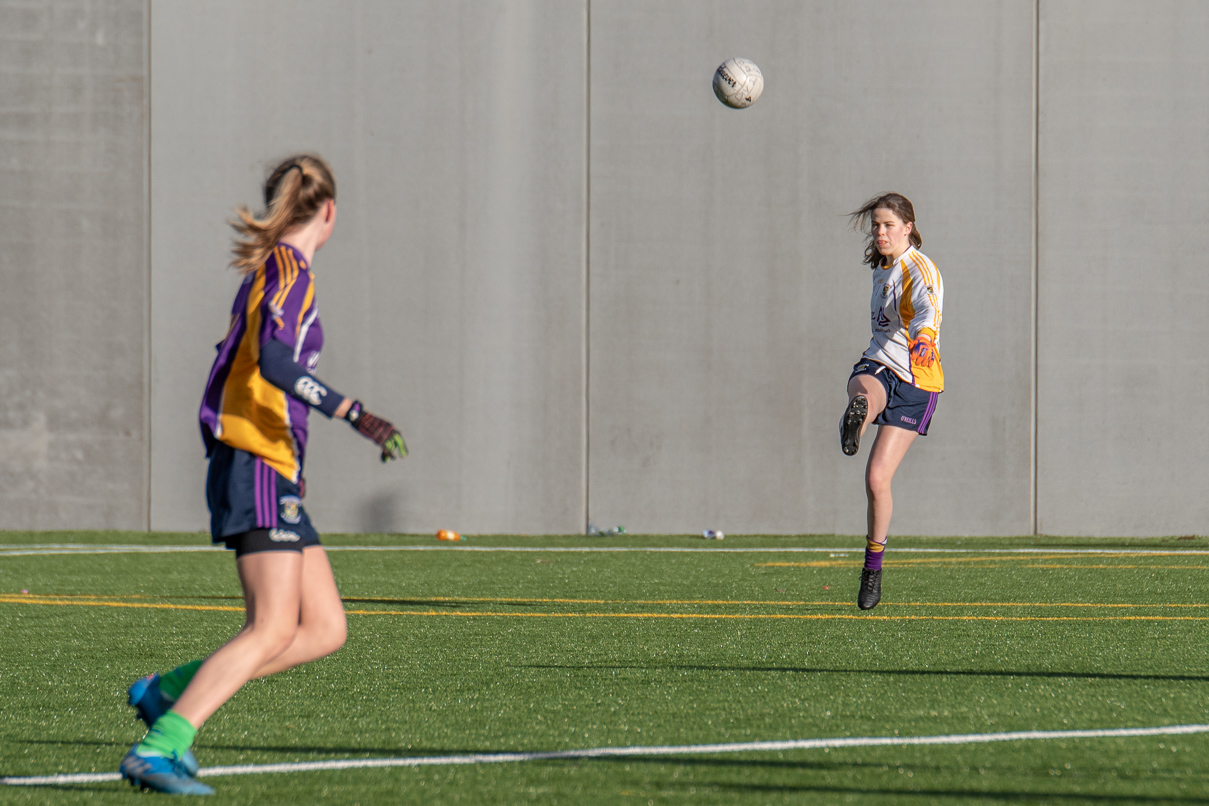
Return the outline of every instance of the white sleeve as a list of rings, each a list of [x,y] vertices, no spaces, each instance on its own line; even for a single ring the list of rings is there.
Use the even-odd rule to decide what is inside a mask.
[[[940,330],[943,295],[943,287],[939,273],[934,265],[925,259],[920,261],[912,260],[907,261],[907,270],[911,284],[910,297],[914,313],[907,325],[909,339],[914,339],[924,330],[930,330],[934,339],[938,340]]]

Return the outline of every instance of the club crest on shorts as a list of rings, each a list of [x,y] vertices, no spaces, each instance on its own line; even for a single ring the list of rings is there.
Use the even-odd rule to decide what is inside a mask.
[[[279,529],[272,529],[269,533],[270,540],[277,542],[299,542],[300,536],[296,533],[291,531]]]
[[[289,495],[283,496],[279,499],[280,512],[279,516],[282,521],[291,524],[298,524],[301,520],[301,499],[296,496]]]

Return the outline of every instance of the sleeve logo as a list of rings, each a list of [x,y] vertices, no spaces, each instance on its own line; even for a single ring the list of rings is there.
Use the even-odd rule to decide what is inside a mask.
[[[302,376],[295,382],[294,391],[296,396],[314,406],[318,406],[322,401],[323,397],[327,394],[327,390],[312,377],[308,376]]]

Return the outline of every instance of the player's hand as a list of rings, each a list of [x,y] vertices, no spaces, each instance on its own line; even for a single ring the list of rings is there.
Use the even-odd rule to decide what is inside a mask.
[[[361,434],[381,448],[381,461],[385,462],[406,456],[408,452],[404,439],[397,429],[388,421],[365,410],[359,401],[354,401],[345,417],[356,431]]]
[[[401,458],[407,456],[408,450],[405,442],[400,432],[392,428],[390,434],[382,445],[381,461],[384,463],[390,460]]]
[[[928,334],[921,334],[909,342],[910,359],[913,364],[926,368],[932,367],[938,360],[938,353],[934,342]]]

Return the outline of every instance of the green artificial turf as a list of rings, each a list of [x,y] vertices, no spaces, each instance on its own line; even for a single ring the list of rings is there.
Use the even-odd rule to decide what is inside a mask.
[[[1209,722],[1209,554],[990,554],[995,548],[1209,549],[1208,540],[941,539],[896,537],[887,551],[883,603],[867,615],[854,608],[862,542],[840,537],[729,537],[721,543],[686,537],[531,538],[498,536],[432,551],[331,551],[331,560],[350,614],[348,645],[330,658],[247,686],[200,731],[195,751],[203,766],[331,759],[819,738],[1138,727]],[[1184,736],[1026,741],[922,747],[883,747],[311,772],[207,778],[219,803],[624,803],[1209,803],[1209,733]],[[229,552],[19,555],[22,546],[84,545],[205,546],[204,535],[132,533],[4,533],[0,540],[0,777],[111,770],[142,732],[123,694],[133,679],[206,654],[239,629],[241,599]],[[0,787],[0,803],[77,803],[149,798],[118,782],[34,788]],[[696,552],[475,552],[464,547],[683,547]],[[325,536],[330,547],[437,545],[431,537]],[[850,548],[824,553],[732,553],[717,549],[796,546]],[[975,549],[966,555],[894,552],[905,547]]]

